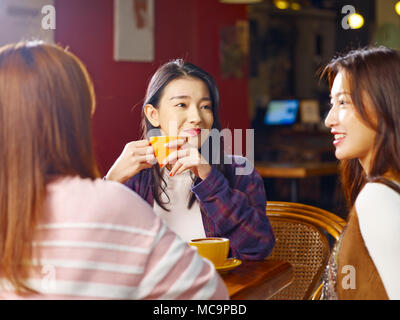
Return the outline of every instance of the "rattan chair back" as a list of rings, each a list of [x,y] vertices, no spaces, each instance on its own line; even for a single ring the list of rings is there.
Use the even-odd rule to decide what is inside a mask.
[[[337,240],[343,230],[345,223],[343,219],[328,211],[313,206],[296,203],[284,202],[268,201],[266,211],[274,231],[276,242],[274,249],[269,258],[274,259],[284,260],[292,264],[294,271],[294,279],[292,283],[272,297],[273,300],[298,300],[315,298],[314,291],[320,291],[318,287],[321,277],[330,256],[330,245],[328,239],[328,234]]]

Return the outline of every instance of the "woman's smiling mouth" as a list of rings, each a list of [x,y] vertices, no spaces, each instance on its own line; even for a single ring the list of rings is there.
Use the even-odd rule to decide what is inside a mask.
[[[341,133],[333,132],[334,136],[334,139],[333,143],[336,147],[339,144],[345,139],[346,135],[343,133]]]
[[[201,129],[199,128],[193,128],[191,129],[187,129],[183,131],[190,136],[196,136],[200,135],[201,131]]]

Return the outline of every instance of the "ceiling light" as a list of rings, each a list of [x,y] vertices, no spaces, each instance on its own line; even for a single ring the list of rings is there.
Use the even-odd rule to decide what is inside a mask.
[[[291,4],[291,8],[292,10],[296,10],[297,11],[301,9],[301,5],[300,4],[296,2],[292,2]]]
[[[398,15],[400,15],[400,1],[398,1],[395,6],[395,10]]]
[[[364,24],[364,19],[362,15],[355,13],[354,13],[349,16],[348,21],[349,26],[353,29],[357,29],[361,28]]]
[[[274,5],[279,9],[283,10],[288,9],[290,4],[289,5],[289,1],[283,0],[274,0]]]

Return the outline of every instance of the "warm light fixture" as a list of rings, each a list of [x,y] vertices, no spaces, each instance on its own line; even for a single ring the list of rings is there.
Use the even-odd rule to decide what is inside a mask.
[[[300,4],[296,2],[292,2],[291,4],[291,8],[292,10],[296,10],[296,11],[301,9],[301,5]]]
[[[292,10],[296,10],[296,11],[301,9],[301,5],[296,1],[290,0],[274,0],[274,2],[273,2],[276,8],[283,10],[285,10],[291,8]]]
[[[354,13],[349,16],[348,21],[349,26],[353,29],[360,29],[364,24],[364,20],[363,16],[357,13]]]
[[[400,1],[398,1],[395,5],[395,10],[398,15],[400,15]]]
[[[274,0],[274,4],[276,8],[283,10],[288,9],[290,4],[289,5],[289,1],[283,0]]]
[[[264,0],[218,0],[222,3],[237,4],[246,4],[259,3],[263,1]]]

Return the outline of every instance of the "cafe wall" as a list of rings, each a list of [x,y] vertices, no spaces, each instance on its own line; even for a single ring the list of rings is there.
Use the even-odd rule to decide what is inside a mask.
[[[221,75],[220,42],[221,31],[237,26],[238,21],[247,21],[247,6],[222,4],[215,0],[155,0],[155,30],[154,34],[155,48],[155,59],[151,62],[117,62],[113,60],[113,0],[55,0],[57,18],[55,36],[56,43],[66,46],[84,62],[93,80],[96,92],[97,108],[93,119],[95,148],[102,172],[105,173],[120,153],[127,142],[140,138],[140,117],[141,107],[147,84],[151,75],[159,65],[173,58],[183,58],[198,65],[213,75],[219,86],[221,97],[221,115],[222,125],[231,129],[249,129],[247,67],[243,67],[244,73],[237,75]]]

